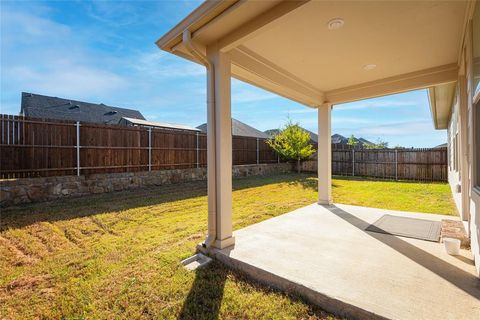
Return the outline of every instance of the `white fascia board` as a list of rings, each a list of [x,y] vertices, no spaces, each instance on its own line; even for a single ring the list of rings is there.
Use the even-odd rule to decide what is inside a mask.
[[[343,103],[366,99],[409,91],[425,88],[448,83],[456,82],[458,75],[458,67],[456,63],[450,64],[413,72],[401,75],[386,78],[353,86],[337,89],[326,92],[326,101],[333,104]]]

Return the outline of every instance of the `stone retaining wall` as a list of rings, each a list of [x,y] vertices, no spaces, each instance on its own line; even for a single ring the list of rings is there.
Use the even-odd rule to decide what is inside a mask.
[[[90,194],[102,193],[132,189],[143,187],[193,181],[206,180],[207,176],[207,172],[206,168],[184,169],[139,172],[98,174],[83,176],[60,176],[18,179],[4,180],[0,181],[0,206],[3,207],[19,204],[52,200],[65,197],[75,197]],[[267,164],[234,166],[232,173],[234,177],[242,177],[291,172],[291,164],[285,163],[278,164]]]

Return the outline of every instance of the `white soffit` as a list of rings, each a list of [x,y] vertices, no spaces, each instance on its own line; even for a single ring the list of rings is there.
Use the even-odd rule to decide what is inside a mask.
[[[180,33],[187,28],[193,31],[193,41],[203,50],[212,43],[217,43],[232,55],[232,76],[310,106],[314,106],[325,101],[339,103],[455,82],[457,73],[456,66],[463,30],[467,1],[321,1],[299,2],[265,1],[240,1],[218,2],[208,1],[158,41],[157,45],[163,49],[192,60],[188,52],[179,41]],[[328,28],[328,21],[340,17],[345,24],[335,31]]]
[[[242,45],[280,67],[309,83],[319,90],[325,92],[394,76],[454,63],[458,61],[457,57],[462,35],[462,28],[465,15],[466,2],[455,1],[311,1],[282,18],[282,22]],[[327,25],[330,20],[337,17],[344,19],[344,26],[337,30],[329,30]],[[366,71],[363,67],[369,64],[376,64],[376,69]]]

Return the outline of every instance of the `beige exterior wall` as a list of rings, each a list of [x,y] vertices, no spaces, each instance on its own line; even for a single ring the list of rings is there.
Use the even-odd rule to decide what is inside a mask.
[[[459,104],[458,94],[452,109],[451,118],[448,127],[447,131],[448,147],[448,179],[451,189],[454,201],[456,205],[458,212],[461,213],[462,211],[462,200],[461,187],[460,166],[459,161],[460,157],[459,138],[459,126],[458,122]]]
[[[474,102],[479,100],[479,93],[474,97],[473,60],[473,20],[470,24],[466,37],[464,58],[465,60],[465,74],[467,81],[466,89],[467,119],[466,121],[468,134],[467,138],[468,152],[468,193],[467,197],[469,201],[467,202],[470,215],[469,224],[472,252],[475,259],[475,264],[480,275],[480,191],[477,186],[480,186],[480,182],[479,175],[476,171],[478,170],[480,159],[478,150],[480,149],[480,142],[476,133],[479,129],[480,123],[474,120],[475,112],[480,112],[478,102],[475,110]],[[475,11],[476,27],[480,25],[480,4],[477,2]],[[479,34],[477,29],[475,43],[477,47],[480,43]]]
[[[480,101],[480,93],[475,94],[474,81],[474,53],[473,43],[479,46],[480,39],[473,40],[473,24],[471,20],[467,28],[459,60],[459,79],[455,98],[450,117],[448,128],[449,170],[449,180],[456,205],[462,218],[467,221],[467,227],[471,242],[471,248],[478,274],[480,274],[480,179],[478,174],[480,158],[480,143],[477,132],[480,124],[475,119],[476,114],[480,112],[480,105],[476,102]],[[472,13],[472,18],[479,19],[480,15],[480,6],[477,1],[477,8]],[[478,20],[476,26],[480,24]],[[478,37],[478,32],[474,37]]]

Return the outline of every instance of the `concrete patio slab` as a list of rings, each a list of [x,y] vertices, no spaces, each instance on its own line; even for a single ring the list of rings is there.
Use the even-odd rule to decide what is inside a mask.
[[[344,205],[324,206],[314,204],[242,229],[235,232],[236,242],[234,247],[215,252],[216,258],[233,267],[242,270],[257,280],[299,295],[337,315],[361,319],[381,318],[394,319],[480,319],[480,281],[475,272],[475,268],[469,251],[462,250],[460,256],[450,256],[446,254],[443,244],[365,231],[366,227],[385,214],[405,216],[439,221],[448,217],[439,215],[403,212]]]

